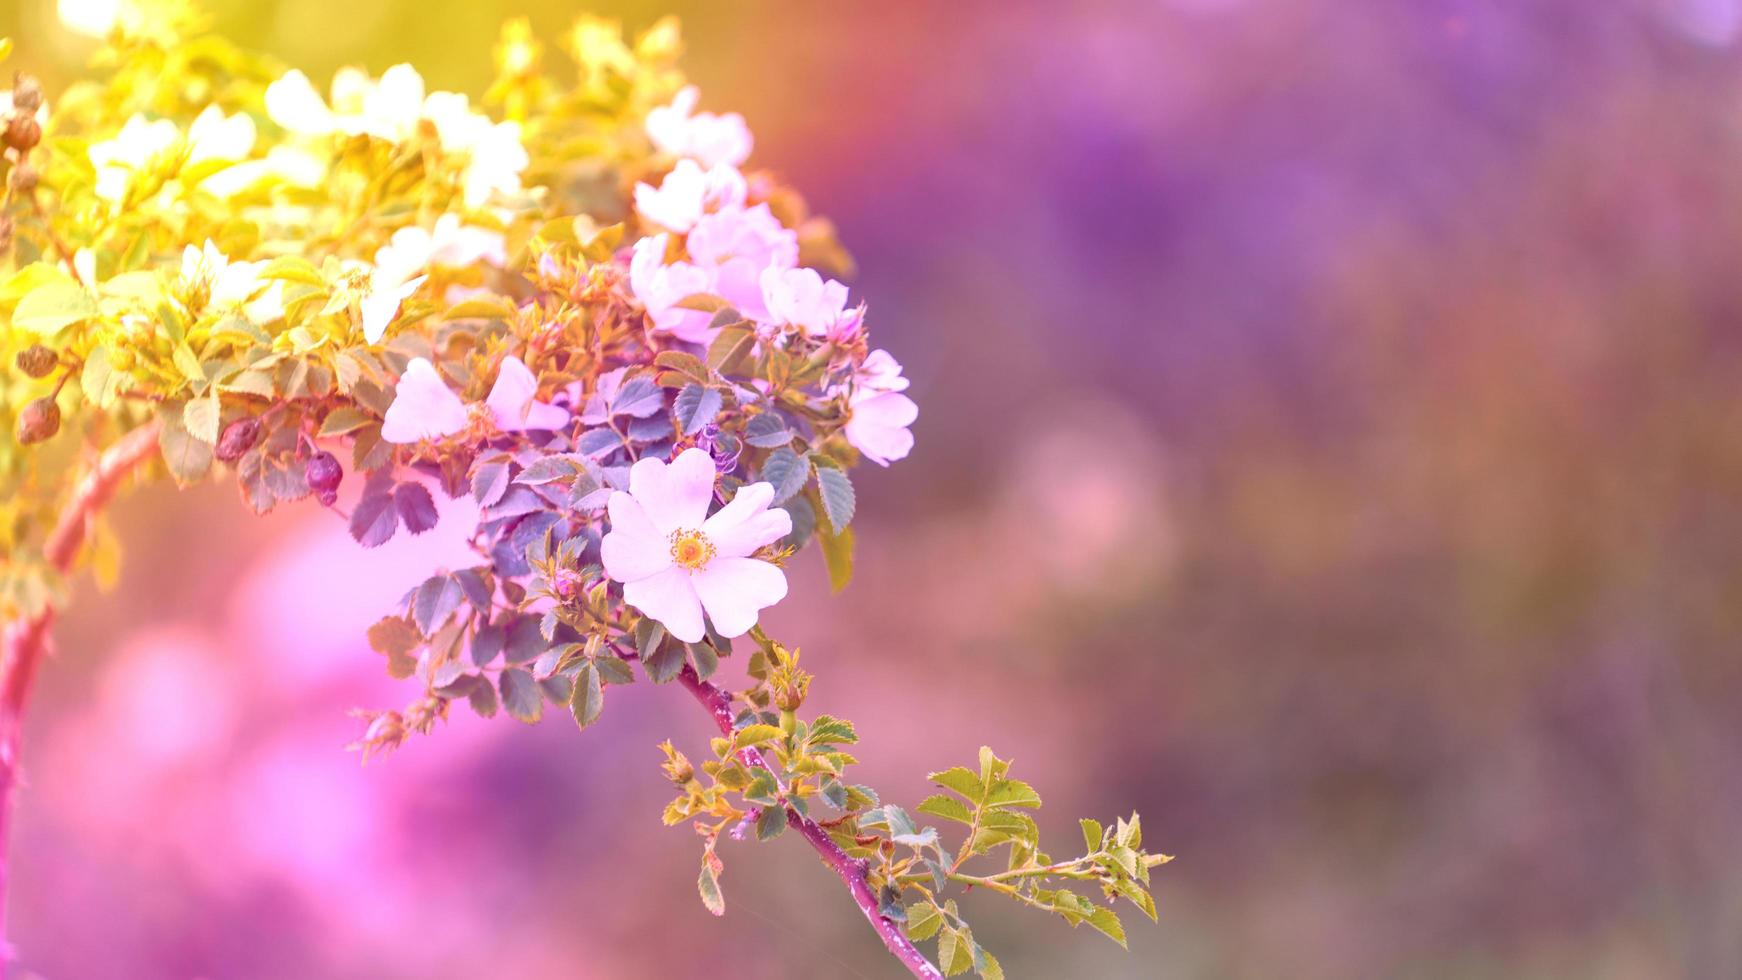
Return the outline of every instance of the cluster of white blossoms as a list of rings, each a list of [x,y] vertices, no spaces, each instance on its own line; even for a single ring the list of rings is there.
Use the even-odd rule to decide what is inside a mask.
[[[287,131],[311,138],[365,135],[397,144],[412,140],[426,121],[434,129],[443,152],[464,157],[463,196],[467,208],[481,208],[498,195],[513,196],[522,191],[521,174],[530,163],[517,122],[493,122],[487,115],[473,110],[465,94],[439,91],[426,93],[423,79],[411,65],[401,64],[390,68],[377,80],[357,68],[340,69],[331,83],[331,101],[324,100],[304,73],[293,69],[267,87],[264,99],[269,117]]]
[[[497,122],[472,108],[465,94],[441,91],[426,93],[424,81],[412,65],[393,65],[377,80],[358,68],[344,68],[334,74],[329,101],[320,95],[303,72],[292,69],[267,87],[264,98],[268,116],[279,126],[312,145],[336,136],[365,136],[397,145],[413,140],[426,131],[434,134],[442,152],[461,159],[461,197],[466,208],[476,210],[523,193],[522,174],[529,162],[517,122]],[[366,341],[380,343],[404,302],[423,285],[432,266],[463,268],[482,261],[499,267],[507,260],[502,233],[465,224],[452,212],[442,215],[430,229],[414,225],[397,230],[387,245],[376,251],[373,264],[359,261],[348,262],[354,285],[342,302],[355,302]]]
[[[643,220],[663,230],[635,243],[630,266],[630,288],[646,308],[654,327],[687,342],[706,345],[717,335],[713,314],[680,305],[698,293],[718,296],[759,327],[759,334],[773,339],[789,329],[820,340],[845,343],[856,338],[863,326],[864,306],[850,307],[847,286],[798,265],[797,232],[783,227],[766,203],[748,206],[749,184],[738,168],[746,161],[754,142],[742,116],[693,112],[699,96],[693,85],[681,91],[670,105],[653,110],[645,123],[650,138],[662,151],[680,157],[657,187],[644,183],[635,186],[635,208]],[[872,351],[843,393],[853,414],[844,431],[849,442],[867,458],[883,466],[906,456],[913,446],[909,427],[917,419],[918,406],[902,392],[908,384],[894,358],[883,350]],[[671,258],[679,242],[683,257]]]
[[[198,115],[185,133],[170,119],[148,119],[142,114],[134,114],[113,138],[92,143],[86,150],[96,176],[95,195],[119,207],[134,188],[153,178],[168,180],[188,167],[203,175],[197,182],[201,188],[222,197],[229,197],[266,172],[253,169],[231,173],[252,154],[258,134],[253,120],[243,112],[228,116],[216,106],[209,106]],[[272,167],[271,172],[307,178],[307,167],[281,155]]]
[[[742,117],[694,112],[698,95],[692,86],[645,120],[649,139],[676,160],[658,185],[637,184],[633,201],[643,223],[655,230],[629,247],[627,284],[646,311],[649,327],[683,343],[706,347],[721,332],[715,315],[684,302],[705,294],[720,298],[755,326],[756,344],[783,345],[794,339],[856,353],[857,366],[825,382],[820,396],[843,406],[847,417],[839,432],[866,458],[884,466],[909,454],[918,407],[908,396],[900,364],[885,350],[864,351],[864,306],[851,306],[846,285],[799,265],[798,233],[782,225],[767,202],[751,203],[749,183],[740,170],[754,143]],[[710,506],[722,493],[716,457],[701,446],[682,449],[672,461],[643,457],[629,468],[626,484],[607,499],[608,530],[600,545],[605,575],[622,584],[624,602],[660,623],[679,641],[700,642],[711,628],[721,637],[738,637],[755,625],[760,611],[784,598],[788,586],[781,566],[758,555],[792,533],[792,516],[774,503],[777,491],[769,481],[744,484],[710,516]],[[395,444],[567,428],[578,417],[581,424],[605,420],[593,407],[621,384],[622,368],[601,378],[590,400],[577,381],[551,403],[537,400],[537,378],[518,357],[502,358],[490,393],[481,405],[467,405],[429,360],[414,358],[400,378],[382,427],[382,439]],[[339,132],[405,140],[419,121],[443,114],[430,108],[443,94],[423,95],[421,80],[402,65],[373,83],[355,72],[336,79],[331,107],[294,73],[276,83],[267,100],[274,119],[315,136]],[[378,253],[360,303],[366,338],[374,344],[430,265],[502,260],[502,238],[464,227],[448,216],[431,231],[404,228]],[[454,96],[453,112],[466,112],[463,97]]]

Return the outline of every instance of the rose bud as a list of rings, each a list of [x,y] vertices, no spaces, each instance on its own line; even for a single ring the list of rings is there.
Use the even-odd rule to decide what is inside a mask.
[[[18,352],[15,358],[16,365],[23,373],[32,378],[42,378],[52,373],[58,362],[58,358],[55,352],[42,344],[35,344]]]
[[[6,146],[22,153],[34,148],[41,139],[41,127],[32,114],[15,111],[11,116],[6,126],[3,139]]]
[[[22,444],[30,444],[44,441],[54,436],[60,428],[61,418],[60,410],[54,398],[50,396],[37,399],[27,404],[18,416],[17,425],[17,439]]]
[[[331,506],[337,497],[337,490],[343,478],[343,471],[337,459],[330,452],[318,451],[311,456],[306,466],[305,475],[308,486],[313,490],[324,505]]]
[[[232,462],[240,458],[258,442],[262,431],[262,425],[258,417],[250,416],[234,420],[225,427],[219,437],[215,453],[217,459],[227,462]]]

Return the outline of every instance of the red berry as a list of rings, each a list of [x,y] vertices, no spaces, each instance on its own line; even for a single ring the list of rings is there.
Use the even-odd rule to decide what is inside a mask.
[[[11,116],[6,126],[3,139],[6,146],[22,153],[34,148],[40,140],[41,128],[33,115],[16,110]]]
[[[319,495],[323,503],[330,505],[336,499],[337,489],[343,479],[343,471],[337,459],[330,452],[320,451],[311,456],[306,467],[305,474],[308,486]]]
[[[215,452],[217,459],[227,462],[232,462],[238,459],[257,443],[262,431],[262,425],[258,417],[250,416],[234,420],[226,426],[220,435]]]
[[[17,439],[22,444],[30,444],[44,441],[55,435],[60,428],[61,414],[57,404],[53,397],[43,397],[28,403],[20,413],[17,420]]]
[[[53,350],[41,344],[35,344],[18,352],[14,360],[21,372],[32,378],[42,378],[52,373],[58,361],[57,356]]]

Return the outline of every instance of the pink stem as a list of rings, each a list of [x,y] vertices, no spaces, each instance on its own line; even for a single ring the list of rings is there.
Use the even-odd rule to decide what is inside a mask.
[[[57,614],[53,606],[46,606],[35,615],[7,624],[0,650],[0,980],[4,980],[11,958],[11,947],[5,942],[3,926],[7,883],[7,849],[12,793],[20,781],[20,749],[24,714],[38,669],[49,648],[49,634]],[[81,479],[46,542],[43,555],[48,564],[63,575],[70,570],[87,533],[88,526],[110,499],[126,474],[157,452],[158,423],[152,422],[129,432],[101,454],[93,467]]]
[[[906,936],[899,925],[881,914],[876,896],[868,880],[869,862],[850,857],[817,822],[786,806],[787,824],[802,835],[820,857],[844,882],[857,905],[886,947],[915,977],[941,980],[943,975]],[[733,729],[733,710],[731,694],[700,678],[691,665],[685,664],[678,679],[710,713],[722,734],[729,736]],[[741,754],[747,763],[773,771],[755,749],[749,749]]]

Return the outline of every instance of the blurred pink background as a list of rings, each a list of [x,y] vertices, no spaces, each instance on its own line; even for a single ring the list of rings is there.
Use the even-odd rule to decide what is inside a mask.
[[[591,4],[638,27],[680,13],[705,107],[744,111],[759,138],[753,163],[779,168],[836,222],[857,256],[875,338],[907,364],[922,411],[910,460],[859,478],[861,562],[854,586],[831,598],[812,554],[769,623],[819,674],[812,705],[860,722],[865,780],[909,806],[926,795],[923,775],[993,745],[1042,791],[1044,838],[1061,851],[1077,842],[1076,818],[1142,810],[1147,844],[1181,857],[1156,876],[1161,925],[1126,916],[1132,952],[989,897],[964,900],[979,936],[1016,977],[1722,978],[1742,975],[1742,507],[1742,4],[1737,0],[1095,0],[1077,4]],[[712,919],[695,896],[696,840],[659,824],[658,739],[705,751],[706,719],[674,688],[614,689],[596,730],[462,718],[367,769],[340,748],[359,731],[347,708],[398,706],[413,692],[387,679],[362,630],[455,546],[434,536],[365,553],[312,504],[256,522],[227,488],[139,493],[118,511],[132,549],[115,595],[82,594],[35,704],[17,838],[12,933],[26,966],[46,977],[886,977],[898,973],[823,867],[793,841],[725,848],[727,917]],[[553,38],[575,9],[565,2],[233,0],[215,5],[223,29],[311,72],[414,61],[434,85],[480,91],[499,20],[526,12]],[[26,65],[64,83],[86,51],[41,0],[0,11]]]

